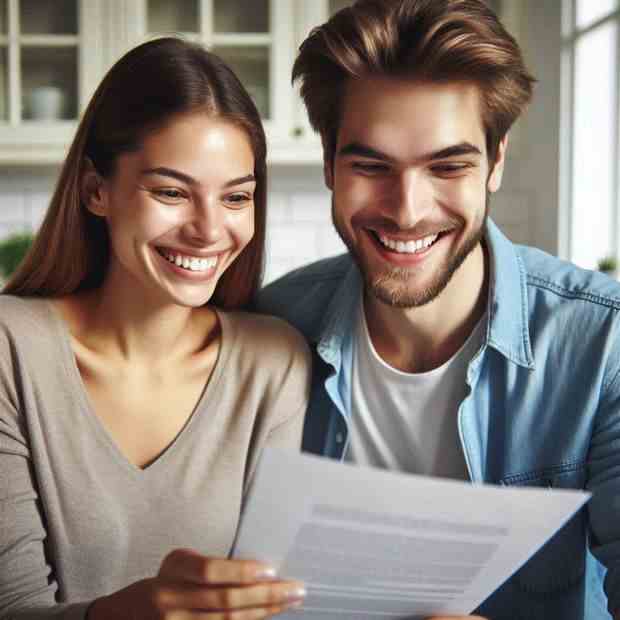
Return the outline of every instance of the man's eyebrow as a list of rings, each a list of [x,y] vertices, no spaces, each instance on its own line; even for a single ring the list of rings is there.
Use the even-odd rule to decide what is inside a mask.
[[[338,156],[358,156],[376,159],[392,161],[392,158],[388,155],[379,150],[357,142],[352,142],[340,148],[338,152]]]
[[[174,169],[166,167],[158,167],[141,170],[141,175],[157,175],[171,177],[189,185],[199,185],[198,181],[192,177],[184,173]],[[230,180],[225,183],[224,187],[230,187],[250,182],[255,181],[255,177],[253,173],[245,176]]]
[[[443,159],[457,156],[470,155],[482,155],[481,150],[476,146],[468,142],[462,142],[455,145],[450,146],[431,153],[423,157],[423,159],[431,160]]]
[[[482,155],[481,151],[477,146],[465,141],[421,156],[420,161],[430,161],[458,156],[469,155]],[[391,156],[379,150],[364,144],[356,142],[352,142],[342,147],[338,152],[338,156],[358,156],[387,161],[394,161]]]

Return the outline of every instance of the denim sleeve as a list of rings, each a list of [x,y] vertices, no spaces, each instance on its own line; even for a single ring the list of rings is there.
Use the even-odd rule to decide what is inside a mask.
[[[588,505],[590,528],[590,542],[592,554],[608,569],[605,581],[605,591],[608,598],[608,608],[612,615],[620,614],[620,339],[614,339],[617,343],[612,349],[609,358],[614,364],[608,364],[608,369],[591,439],[587,488],[593,495]]]

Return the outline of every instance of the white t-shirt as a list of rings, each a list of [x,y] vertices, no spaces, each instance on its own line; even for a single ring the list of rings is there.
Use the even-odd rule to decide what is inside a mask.
[[[459,438],[457,419],[459,406],[467,394],[466,374],[469,363],[482,344],[484,316],[459,351],[442,366],[425,373],[407,373],[391,367],[378,355],[370,339],[362,302],[359,307],[354,343],[352,375],[352,410],[347,460],[359,464],[406,472],[465,480],[469,478]]]

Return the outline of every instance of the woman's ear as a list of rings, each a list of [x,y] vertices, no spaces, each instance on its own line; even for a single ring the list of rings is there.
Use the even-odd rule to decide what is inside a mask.
[[[104,183],[103,179],[96,170],[91,160],[86,158],[83,172],[80,184],[80,194],[81,200],[85,207],[93,214],[100,217],[106,217],[106,201]]]

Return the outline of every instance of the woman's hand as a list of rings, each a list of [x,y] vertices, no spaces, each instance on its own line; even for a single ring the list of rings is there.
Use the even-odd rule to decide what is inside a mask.
[[[163,560],[157,577],[137,582],[120,591],[96,600],[89,610],[88,620],[110,620],[114,618],[125,618],[129,620],[259,620],[281,612],[301,602],[305,594],[303,583],[276,579],[273,570],[261,563],[247,560],[232,560],[206,557],[191,550],[179,549],[172,552]]]

